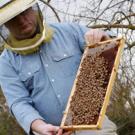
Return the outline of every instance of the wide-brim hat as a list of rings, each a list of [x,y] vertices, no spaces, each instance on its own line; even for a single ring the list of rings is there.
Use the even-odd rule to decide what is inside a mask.
[[[0,26],[2,25],[16,16],[23,12],[27,9],[31,7],[36,3],[37,3],[37,0],[0,0]]]

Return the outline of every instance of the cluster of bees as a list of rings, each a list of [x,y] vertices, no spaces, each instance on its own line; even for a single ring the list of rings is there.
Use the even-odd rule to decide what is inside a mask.
[[[103,104],[104,99],[108,83],[110,75],[110,74],[108,71],[108,67],[109,65],[107,59],[104,58],[101,53],[96,53],[96,54],[92,56],[88,55],[84,58],[80,66],[80,72],[77,78],[76,86],[74,96],[73,94],[72,99],[70,103],[70,124],[73,125],[83,125],[96,124],[97,122],[100,111]]]

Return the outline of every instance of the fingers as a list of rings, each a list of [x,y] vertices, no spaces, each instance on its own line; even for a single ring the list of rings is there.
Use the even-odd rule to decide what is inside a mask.
[[[49,131],[58,132],[59,128],[58,126],[54,126],[50,124],[47,124],[46,127],[48,130]]]
[[[47,132],[43,135],[56,135],[52,132]]]
[[[62,135],[71,135],[73,133],[70,131],[66,132]]]
[[[57,134],[58,135],[62,135],[63,131],[64,130],[60,129],[59,130]]]
[[[53,126],[52,124],[46,124],[43,129],[42,132],[38,133],[40,134],[35,133],[35,135],[70,135],[73,133],[71,132],[63,132],[63,129],[59,129],[61,128],[57,126]]]
[[[33,131],[34,135],[56,135],[52,132],[48,132],[41,134],[34,132]]]
[[[92,44],[94,38],[93,35],[93,30],[89,30],[91,31],[86,32],[84,37],[85,37],[86,44]]]
[[[109,37],[104,31],[97,29],[93,29],[89,30],[88,32],[86,32],[84,37],[85,37],[86,44],[94,44],[101,41],[109,39]]]
[[[46,126],[44,126],[44,130],[42,131],[43,135],[56,135],[59,129],[59,127],[58,126],[54,126],[50,124],[46,124]]]
[[[58,135],[54,132],[45,132],[47,133],[43,135]],[[62,134],[61,133],[61,135],[62,135]]]
[[[107,35],[102,36],[101,41],[109,40],[110,39],[109,35],[105,34]]]
[[[63,129],[59,129],[58,133],[55,135],[71,135],[72,133],[72,131],[68,131],[64,132]]]

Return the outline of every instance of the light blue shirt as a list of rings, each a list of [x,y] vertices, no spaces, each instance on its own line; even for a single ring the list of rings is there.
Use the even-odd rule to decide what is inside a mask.
[[[55,31],[53,38],[50,43],[47,43],[40,48],[40,51],[34,54],[25,56],[19,55],[5,49],[0,58],[0,84],[9,106],[11,112],[16,118],[19,123],[24,129],[29,134],[31,124],[34,120],[38,119],[42,119],[49,123],[56,125],[60,125],[62,118],[67,102],[76,74],[77,70],[79,66],[83,51],[85,43],[84,37],[84,33],[88,30],[86,27],[80,26],[76,24],[69,24],[63,23],[65,24],[53,24],[51,25]]]

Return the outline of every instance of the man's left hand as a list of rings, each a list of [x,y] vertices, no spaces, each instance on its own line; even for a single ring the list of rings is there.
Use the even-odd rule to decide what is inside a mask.
[[[84,36],[86,41],[86,44],[90,44],[88,45],[92,44],[99,43],[97,42],[104,41],[110,39],[109,35],[108,35],[105,31],[97,29],[90,29],[90,30],[86,32]]]

